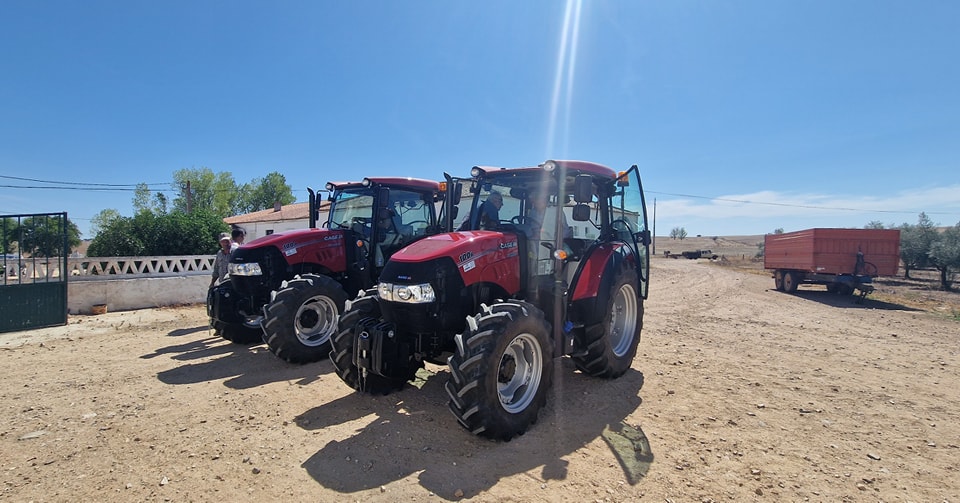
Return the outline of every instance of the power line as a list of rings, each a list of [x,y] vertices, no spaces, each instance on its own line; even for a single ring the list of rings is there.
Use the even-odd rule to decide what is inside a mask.
[[[106,187],[75,187],[53,186],[36,186],[14,185],[10,185],[0,184],[0,188],[36,189],[67,190],[92,191],[118,191],[135,192],[137,188],[127,188],[110,186]],[[151,189],[152,192],[177,192],[174,190],[157,190]]]
[[[880,213],[901,214],[917,214],[921,212],[919,211],[890,210],[836,207],[811,205],[784,203],[757,201],[732,199],[684,194],[649,191],[644,191],[648,194],[656,194],[687,198],[708,200],[713,201],[732,202],[736,203],[788,207],[808,209],[843,211]],[[923,212],[929,215],[951,215],[956,214],[951,212]]]
[[[54,181],[21,177],[0,175],[0,178],[41,183],[47,183],[65,185],[103,186],[108,187],[135,187],[140,184],[118,184],[96,183],[80,182],[58,181]],[[173,185],[169,182],[159,182],[157,183],[145,183],[144,185],[150,186],[151,185]]]

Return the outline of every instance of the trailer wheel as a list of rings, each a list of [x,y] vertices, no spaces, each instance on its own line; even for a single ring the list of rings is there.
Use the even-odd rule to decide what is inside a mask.
[[[407,380],[390,379],[377,375],[362,376],[359,369],[354,361],[354,350],[356,343],[357,334],[355,329],[361,321],[369,319],[379,319],[381,315],[379,298],[376,294],[376,289],[370,289],[363,292],[346,307],[340,319],[337,333],[330,338],[331,348],[329,357],[333,364],[336,372],[343,382],[355,390],[368,393],[385,395],[402,388]]]
[[[630,368],[638,346],[642,326],[643,306],[635,290],[636,273],[628,268],[623,268],[614,281],[610,291],[609,300],[602,323],[602,329],[584,334],[588,339],[580,342],[585,351],[573,358],[576,367],[583,372],[595,377],[614,378],[621,376]]]
[[[307,363],[317,361],[329,356],[329,339],[336,332],[338,320],[346,299],[346,294],[341,286],[330,277],[313,274],[304,274],[281,284],[281,289],[273,294],[271,302],[265,307],[263,326],[264,338],[272,353],[291,363]]]
[[[774,274],[775,284],[775,289],[778,291],[784,291],[783,278],[783,272],[777,269]]]
[[[793,293],[797,291],[798,285],[799,283],[798,272],[788,271],[783,274],[783,290],[788,293]]]
[[[457,351],[447,360],[452,375],[445,387],[450,398],[448,405],[460,424],[472,433],[500,440],[508,440],[525,432],[528,427],[536,422],[540,411],[545,405],[547,392],[552,383],[553,367],[553,346],[550,337],[550,323],[545,320],[543,312],[532,304],[520,301],[508,301],[486,306],[474,317],[468,318],[467,329],[455,337]]]

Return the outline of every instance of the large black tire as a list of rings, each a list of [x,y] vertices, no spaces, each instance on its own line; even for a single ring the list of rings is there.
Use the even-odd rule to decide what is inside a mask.
[[[789,293],[793,293],[797,291],[800,279],[798,273],[793,271],[786,271],[783,276],[783,291]]]
[[[783,278],[783,272],[780,270],[776,270],[774,274],[775,284],[775,289],[782,292],[784,291]]]
[[[520,301],[508,301],[486,306],[476,316],[468,318],[465,332],[456,336],[456,352],[447,360],[452,375],[445,387],[450,398],[448,405],[462,426],[473,433],[499,440],[508,440],[523,433],[537,420],[540,410],[544,407],[553,376],[553,343],[550,337],[551,325],[545,320],[543,312],[532,304]]]
[[[363,292],[353,301],[348,302],[340,319],[338,331],[330,340],[332,348],[329,355],[338,376],[350,387],[361,392],[384,395],[403,387],[408,379],[392,379],[373,374],[362,375],[354,360],[355,345],[358,334],[356,330],[358,323],[367,320],[379,320],[381,314],[379,302],[379,298],[376,294],[376,289],[370,289]],[[415,374],[415,368],[411,374]]]
[[[327,276],[312,274],[306,274],[283,282],[280,290],[273,293],[271,302],[264,308],[263,337],[269,348],[276,356],[291,363],[306,363],[318,361],[327,357],[330,351],[329,339],[336,332],[339,316],[343,309],[347,296],[340,284]]]
[[[641,334],[644,309],[642,301],[639,297],[636,289],[637,275],[634,269],[623,268],[617,274],[610,288],[608,296],[608,304],[601,324],[602,330],[587,331],[581,343],[582,351],[577,352],[572,358],[577,368],[588,375],[611,379],[623,375],[631,366],[636,353]]]

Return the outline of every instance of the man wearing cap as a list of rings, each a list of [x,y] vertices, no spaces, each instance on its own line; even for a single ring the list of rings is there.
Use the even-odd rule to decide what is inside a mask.
[[[216,255],[212,270],[212,276],[210,288],[213,288],[217,283],[222,282],[227,275],[231,251],[231,237],[230,233],[224,232],[219,235],[219,241],[220,249]]]

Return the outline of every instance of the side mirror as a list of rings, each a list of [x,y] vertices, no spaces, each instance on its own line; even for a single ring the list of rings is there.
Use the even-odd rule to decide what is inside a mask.
[[[378,194],[378,204],[382,207],[386,207],[387,203],[389,200],[390,189],[387,187],[380,187]]]
[[[575,176],[574,187],[574,200],[578,203],[586,203],[591,201],[593,193],[592,184],[592,177],[589,175],[582,175],[584,174]]]
[[[458,214],[459,207],[455,206],[450,209],[451,217],[452,219],[456,219]]]
[[[652,243],[651,234],[650,230],[644,230],[636,233],[636,238],[639,243],[644,246],[648,246]]]
[[[589,221],[590,215],[590,207],[585,204],[578,204],[573,207],[572,212],[572,217],[574,221]]]

